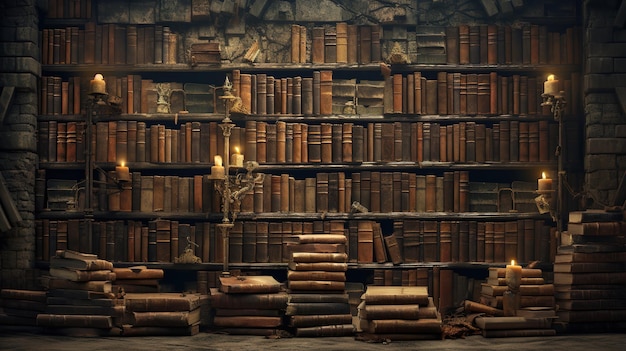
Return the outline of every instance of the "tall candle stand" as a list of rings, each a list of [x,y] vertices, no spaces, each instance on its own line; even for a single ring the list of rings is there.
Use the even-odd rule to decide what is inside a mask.
[[[562,149],[563,141],[563,111],[567,103],[565,97],[565,91],[560,91],[553,94],[551,93],[543,93],[541,96],[543,100],[542,106],[550,106],[555,121],[558,122],[558,144],[555,151],[555,155],[557,158],[557,182],[556,199],[552,200],[550,199],[551,193],[541,195],[548,198],[546,202],[550,204],[555,202],[557,206],[550,206],[550,212],[553,219],[557,224],[557,232],[561,233],[563,222],[563,187],[565,180],[566,173],[564,169]]]
[[[223,218],[222,216],[222,222],[217,224],[217,228],[222,233],[223,241],[223,249],[224,255],[222,276],[230,276],[229,267],[229,234],[234,225],[240,206],[241,201],[254,187],[255,183],[262,183],[264,178],[264,174],[257,174],[253,171],[258,167],[258,163],[251,161],[246,162],[244,165],[246,172],[234,175],[230,175],[230,161],[229,157],[230,149],[230,138],[232,129],[235,125],[230,118],[230,111],[236,101],[241,98],[234,96],[232,92],[233,86],[227,76],[223,88],[223,94],[220,98],[224,105],[225,111],[225,115],[219,126],[221,128],[224,138],[224,175],[220,177],[215,177],[215,188],[221,196]]]

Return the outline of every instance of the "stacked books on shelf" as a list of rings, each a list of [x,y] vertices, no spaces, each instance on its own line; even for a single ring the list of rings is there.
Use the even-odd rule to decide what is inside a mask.
[[[362,296],[358,311],[358,324],[359,338],[369,341],[374,340],[408,340],[441,339],[442,325],[441,317],[432,299],[428,294],[428,289],[424,286],[373,286],[369,285]]]
[[[289,291],[289,300],[286,312],[290,325],[296,337],[342,336],[353,335],[354,331],[348,295],[346,291],[346,273],[347,269],[346,238],[344,234],[304,234],[296,236],[294,243],[288,246],[291,256],[287,278]]]
[[[100,259],[95,255],[66,250],[59,250],[50,260],[49,276],[43,277],[42,282],[47,291],[46,308],[44,312],[37,315],[37,325],[43,327],[52,332],[59,333],[98,335],[107,335],[118,334],[124,318],[125,308],[122,298],[123,293],[112,290],[112,283],[115,279],[115,273],[112,272],[113,266],[111,262]]]
[[[127,313],[122,328],[122,336],[129,336],[194,335],[199,332],[201,320],[202,303],[206,304],[208,300],[202,300],[200,294],[192,293],[127,293],[124,298]]]
[[[542,270],[535,268],[523,268],[521,282],[519,289],[520,299],[519,308],[516,312],[516,316],[554,318],[556,309],[554,293],[555,289],[553,284],[546,284],[544,279]],[[481,303],[499,309],[503,309],[503,298],[504,294],[508,289],[505,276],[505,268],[491,267],[489,270],[489,275],[486,283],[481,284]]]
[[[46,291],[38,290],[10,289],[2,289],[0,292],[0,325],[7,326],[36,326],[37,315],[45,311],[47,298]]]
[[[271,276],[223,276],[219,278],[220,288],[210,288],[210,302],[212,310],[212,327],[219,331],[232,334],[271,336],[280,334],[283,327],[283,319],[287,304],[288,296],[279,283]]]
[[[626,248],[624,244],[624,235],[626,228],[622,211],[612,212],[601,210],[570,211],[567,230],[562,237],[562,245],[558,249],[554,263],[554,280],[558,310],[558,326],[570,332],[593,332],[615,330],[623,330],[626,320],[626,304],[624,299],[626,292],[624,285],[626,281]]]

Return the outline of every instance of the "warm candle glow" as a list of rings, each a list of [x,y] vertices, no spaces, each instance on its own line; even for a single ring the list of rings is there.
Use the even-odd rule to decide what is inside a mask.
[[[548,178],[547,177],[545,172],[542,172],[542,176],[538,181],[538,191],[548,191],[552,190],[552,179]]]
[[[211,168],[211,178],[214,179],[223,179],[225,176],[225,170],[222,164],[222,157],[218,155],[214,156],[214,164]]]
[[[549,74],[551,75],[548,75],[547,80],[549,81],[553,81],[555,77],[553,74]]]
[[[234,147],[236,155],[237,154],[241,153],[240,152],[239,147]]]
[[[218,155],[217,154],[214,158],[214,162],[215,166],[222,166],[222,157]]]
[[[516,264],[515,259],[514,261],[512,258],[511,263],[512,266]]]
[[[131,179],[129,169],[129,167],[125,166],[125,162],[123,160],[118,167],[117,165],[115,169],[118,181],[130,181]]]
[[[544,94],[552,95],[556,95],[558,91],[558,86],[559,82],[558,81],[553,74],[550,74],[547,78],[547,79],[544,83]]]
[[[234,147],[235,151],[235,153],[231,155],[231,159],[230,162],[232,166],[237,167],[243,167],[244,155],[240,153],[239,147]]]
[[[90,81],[90,85],[91,93],[104,94],[106,94],[106,83],[104,80],[103,75],[98,73],[94,77],[94,79]]]

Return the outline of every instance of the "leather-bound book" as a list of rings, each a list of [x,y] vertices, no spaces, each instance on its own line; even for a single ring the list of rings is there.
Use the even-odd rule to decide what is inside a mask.
[[[278,138],[277,129],[277,124],[268,124],[265,122],[257,122],[257,140],[259,141],[257,145],[257,158],[259,162],[263,162],[263,158],[267,163],[273,164],[277,162],[277,136]],[[266,127],[265,136],[265,150],[263,150],[262,133],[263,135],[262,129]],[[263,153],[266,153],[264,158]]]
[[[499,158],[500,162],[510,162],[510,121],[501,121],[499,124]]]
[[[459,64],[459,28],[455,26],[450,26],[446,28],[446,46],[447,64]]]
[[[480,56],[479,63],[482,64],[487,64],[488,62],[488,28],[486,24],[482,24],[478,26],[479,28],[479,52],[480,50],[479,58]]]
[[[312,30],[312,38],[311,61],[312,63],[317,64],[324,63],[325,61],[324,53],[325,49],[325,44],[324,42],[325,38],[325,34],[324,27],[314,27]]]
[[[486,40],[487,48],[487,59],[485,63],[492,65],[498,63],[498,27],[493,24],[486,26],[487,36],[487,42]]]
[[[265,88],[266,92],[265,95],[266,99],[265,100],[265,107],[267,115],[271,115],[275,113],[275,78],[272,76],[266,76]],[[259,82],[257,79],[257,85]],[[257,93],[259,90],[257,87]]]
[[[298,115],[302,114],[302,77],[297,76],[292,79],[293,88],[292,89],[292,113]]]
[[[326,70],[320,72],[320,114],[324,115],[328,115],[332,114],[332,71]]]
[[[299,47],[300,45],[299,52],[299,63],[306,63],[307,61],[307,52],[306,48],[307,40],[307,28],[304,26],[300,26],[300,38]]]
[[[496,72],[491,72],[489,75],[489,114],[494,115],[498,114],[498,77]]]
[[[319,71],[314,71],[313,74],[313,97],[312,101],[313,105],[313,115],[318,115],[320,114],[321,102],[321,72]]]
[[[368,207],[371,212],[381,212],[381,176],[380,172],[371,172],[370,175],[371,176],[369,184],[370,184],[370,189],[369,196],[370,206]]]
[[[469,64],[480,64],[480,25],[469,25]]]
[[[360,203],[367,208],[371,208],[371,179],[372,179],[371,175],[372,171],[361,171],[360,174]]]
[[[346,154],[347,143],[345,133],[345,123],[344,126],[344,162],[361,162],[365,161],[365,143],[366,139],[365,135],[366,131],[363,125],[353,125],[350,123],[346,123],[351,125],[352,143],[352,149],[348,153],[351,151],[352,160],[347,160]]]
[[[255,76],[257,77],[256,82],[256,114],[263,115],[267,114],[267,94],[268,90],[267,83],[267,75],[263,73],[260,73]]]
[[[476,122],[470,121],[465,123],[465,156],[466,154],[465,161],[468,162],[476,162]]]
[[[348,63],[348,27],[347,23],[343,22],[336,23],[336,58],[335,62],[340,63]]]
[[[242,262],[252,263],[256,261],[257,239],[256,240],[257,228],[257,222],[253,221],[244,221],[243,224],[243,235],[242,258]]]
[[[486,160],[486,126],[483,124],[475,124],[475,161],[479,163],[484,163]]]
[[[440,161],[440,128],[439,123],[432,122],[434,123],[430,123],[430,161]]]
[[[359,47],[359,29],[358,25],[354,24],[347,24],[347,63],[354,64],[358,63]]]
[[[423,122],[425,123],[422,123],[422,153],[423,161],[432,161],[431,158],[431,123],[427,122]]]
[[[436,82],[437,86],[436,90],[437,108],[437,112],[433,114],[445,115],[449,113],[448,108],[447,83],[447,72],[437,72],[437,78]],[[432,93],[436,93],[433,90]]]
[[[293,136],[292,159],[292,163],[298,164],[302,162],[302,124],[298,123],[293,123]]]
[[[282,121],[278,121],[275,125],[276,135],[276,139],[275,162],[278,163],[286,163],[286,144],[287,140],[286,137],[287,127],[286,123]],[[269,148],[268,151],[269,154]]]
[[[419,72],[414,72],[413,75],[414,93],[413,91],[414,104],[413,102],[414,109],[414,113],[417,114],[421,114],[424,112],[423,110],[422,91],[421,93],[422,88],[422,84],[421,73]]]
[[[519,151],[520,147],[519,132],[519,121],[510,121],[509,132],[509,161],[514,162],[519,161]]]
[[[373,263],[373,240],[374,242],[373,233],[373,221],[358,221],[358,263]]]
[[[478,114],[478,74],[467,74],[467,88],[466,92],[467,102],[467,114],[474,115]]]
[[[359,28],[359,45],[360,43],[359,52],[359,64],[366,64],[372,62],[372,55],[371,57],[372,49],[372,30],[371,26],[367,25],[360,25]]]
[[[513,75],[512,78],[512,114],[516,116],[520,114],[520,75]]]
[[[395,130],[393,123],[387,122],[389,123],[381,123],[381,162],[393,162],[395,159],[395,144],[394,140]]]
[[[305,179],[305,197],[304,201],[305,205],[305,212],[310,213],[316,212],[317,204],[316,205],[317,195],[317,179],[310,177]]]
[[[334,123],[331,126],[332,130],[331,143],[331,153],[332,163],[341,163],[343,158],[343,147],[342,143],[343,137],[343,128],[342,124]]]
[[[251,74],[243,74],[243,72],[240,76],[241,87],[239,92],[239,96],[244,107],[247,111],[252,112],[252,78]]]
[[[285,213],[290,211],[290,196],[289,175],[284,173],[280,175],[280,206],[279,211]]]
[[[436,175],[426,175],[425,202],[425,208],[426,212],[436,212]]]
[[[426,107],[425,114],[434,115],[438,114],[438,80],[434,79],[432,80],[426,80],[426,100],[422,100],[426,103],[424,107]],[[421,88],[424,94],[424,87]]]
[[[245,124],[245,141],[244,156],[245,160],[252,161],[257,161],[257,121],[247,120]]]
[[[523,64],[523,41],[522,28],[511,27],[511,62],[509,63],[516,64]]]
[[[529,126],[530,122],[520,122],[518,127],[519,131],[519,135],[518,137],[519,141],[518,152],[519,150],[518,157],[519,162],[529,162]]]
[[[291,27],[291,63],[299,63],[300,61],[300,26],[297,24],[292,24]]]
[[[337,162],[352,162],[353,158],[353,123],[346,122],[340,125],[341,131],[341,159]]]
[[[321,138],[321,125],[308,125],[308,162],[316,163],[320,163],[322,161]]]
[[[458,29],[459,33],[459,62],[457,63],[464,64],[470,64],[470,29],[469,25],[459,25]]]
[[[382,27],[378,24],[371,25],[371,62],[377,62],[381,61],[382,55],[381,47],[382,31]]]
[[[141,201],[140,212],[153,212],[153,176],[141,176]]]
[[[540,145],[539,138],[540,138],[539,127],[539,122],[529,122],[528,131],[528,162],[539,162]]]
[[[256,262],[266,263],[270,262],[269,253],[269,223],[264,221],[260,221],[256,223]]]
[[[305,116],[309,116],[313,115],[313,78],[307,77],[302,78],[301,87],[301,113],[305,115]]]
[[[482,115],[486,115],[490,114],[491,110],[491,106],[490,83],[491,79],[489,74],[478,74],[477,77],[477,114]]]
[[[403,111],[402,107],[403,103],[402,75],[402,74],[398,73],[393,75],[393,80],[392,78],[393,85],[392,90],[393,88],[393,106],[392,113],[402,113]]]
[[[447,159],[448,154],[447,145],[448,147],[447,132],[447,127],[445,126],[439,126],[439,161],[444,162],[448,162],[448,157]]]
[[[321,163],[332,163],[332,124],[328,123],[322,123],[320,128],[321,158]]]
[[[540,103],[537,99],[532,97],[538,96],[537,91],[537,78],[531,77],[527,77],[527,94],[526,92],[528,102],[527,111],[528,115],[532,115],[533,116],[537,114],[538,106],[540,107]]]
[[[328,212],[329,206],[329,182],[328,184],[329,177],[329,173],[316,173],[316,212],[323,213]]]

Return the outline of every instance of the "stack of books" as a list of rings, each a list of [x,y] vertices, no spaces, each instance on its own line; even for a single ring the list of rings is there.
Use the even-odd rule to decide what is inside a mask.
[[[152,269],[145,266],[132,266],[134,267],[122,268],[114,268],[113,271],[115,274],[115,280],[113,284],[114,289],[122,290],[128,293],[154,293],[159,292],[160,289],[159,280],[164,277],[164,271],[161,269]]]
[[[516,312],[516,316],[532,318],[554,318],[556,315],[556,306],[554,294],[555,289],[553,284],[546,284],[541,269],[523,268],[521,282],[519,290],[520,298],[520,305]],[[508,289],[505,278],[505,268],[493,267],[489,269],[489,276],[486,283],[481,283],[481,303],[499,309],[503,309],[503,298],[504,294]]]
[[[529,318],[518,316],[499,316],[497,317],[479,317],[475,319],[475,323],[482,331],[483,337],[513,337],[536,336],[551,336],[556,335],[556,330],[552,328],[552,318]]]
[[[358,311],[358,322],[359,337],[363,340],[408,340],[441,339],[442,325],[441,316],[434,304],[432,297],[428,297],[428,289],[424,286],[367,286],[366,292],[362,296]]]
[[[289,325],[296,336],[312,337],[323,336],[342,336],[353,335],[354,330],[346,286],[347,255],[345,251],[346,237],[340,234],[305,234],[296,236],[295,242],[289,246],[291,256],[287,278],[289,290],[289,300],[286,313],[289,319]]]
[[[13,326],[35,326],[36,322],[37,314],[41,313],[45,310],[46,304],[46,291],[13,289],[2,289],[0,292],[0,325]]]
[[[570,211],[567,232],[563,236],[555,258],[554,269],[554,280],[558,310],[558,327],[573,332],[592,332],[616,330],[623,330],[626,323],[626,291],[624,287],[626,282],[626,249],[624,245],[625,224],[622,211],[610,212],[600,210]]]
[[[44,287],[48,289],[46,302],[47,306],[44,312],[37,315],[37,325],[46,328],[49,332],[74,335],[115,335],[119,333],[125,311],[121,292],[113,292],[112,283],[115,279],[115,273],[112,272],[113,266],[109,261],[98,259],[96,255],[67,250],[58,250],[50,260],[49,276],[45,276],[42,281]]]
[[[124,299],[127,312],[122,331],[122,336],[141,336],[174,335],[188,336],[198,334],[201,320],[202,303],[209,302],[202,299],[200,294],[192,293],[127,293]]]
[[[219,278],[220,282],[219,288],[210,288],[210,303],[213,310],[212,326],[222,332],[241,335],[257,335],[266,336],[279,335],[283,326],[282,322],[287,304],[288,296],[279,283],[272,276],[231,276]]]

